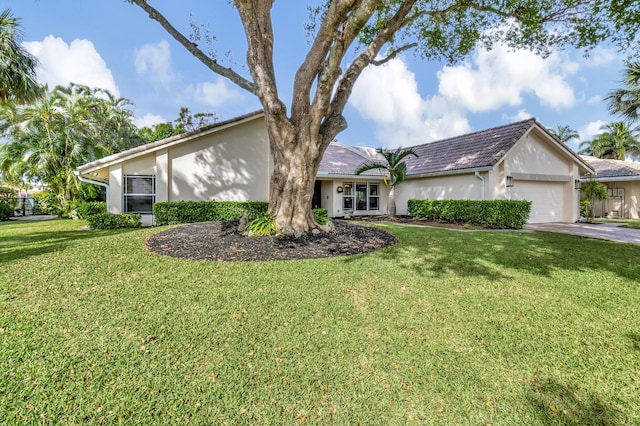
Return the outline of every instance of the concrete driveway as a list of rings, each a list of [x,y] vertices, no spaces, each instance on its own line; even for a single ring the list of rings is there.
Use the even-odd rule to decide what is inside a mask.
[[[528,224],[524,226],[524,229],[529,230],[565,233],[586,237],[603,239],[620,242],[624,242],[636,244],[640,244],[640,230],[636,229],[621,228],[622,223],[608,223],[591,224],[585,223],[548,223]]]

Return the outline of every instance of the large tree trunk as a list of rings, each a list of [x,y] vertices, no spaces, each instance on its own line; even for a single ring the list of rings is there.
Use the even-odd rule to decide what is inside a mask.
[[[318,141],[318,135],[310,134],[309,129],[293,126],[286,129],[279,128],[278,131],[270,131],[272,157],[274,162],[274,167],[271,177],[269,199],[269,213],[274,217],[279,230],[284,234],[299,236],[318,226],[313,217],[311,206],[315,180],[322,156],[328,144]]]

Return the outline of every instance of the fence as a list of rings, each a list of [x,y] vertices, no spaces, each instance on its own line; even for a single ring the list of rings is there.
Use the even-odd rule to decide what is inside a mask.
[[[13,216],[28,216],[32,215],[41,214],[40,210],[35,201],[34,198],[26,197],[16,197],[16,206],[14,210]]]

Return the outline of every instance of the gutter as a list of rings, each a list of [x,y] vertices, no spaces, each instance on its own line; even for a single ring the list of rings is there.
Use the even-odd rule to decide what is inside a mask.
[[[480,180],[480,200],[485,200],[485,181],[483,177],[481,176],[479,171],[475,171],[475,173],[474,174],[476,178]]]
[[[82,182],[96,185],[104,187],[106,190],[106,195],[107,211],[109,211],[109,185],[106,183],[99,181],[86,178],[81,175],[78,170],[75,170],[74,173],[77,178]]]
[[[466,169],[457,169],[448,171],[434,172],[419,174],[407,174],[407,180],[411,179],[426,178],[439,176],[443,176],[461,174],[466,174],[490,171],[495,168],[492,166],[485,166],[481,167]]]
[[[596,175],[595,180],[601,182],[615,182],[636,181],[640,181],[640,176],[630,176],[610,177],[606,177],[598,178]],[[588,178],[584,178],[584,177],[579,180],[582,182],[586,182],[590,179]]]

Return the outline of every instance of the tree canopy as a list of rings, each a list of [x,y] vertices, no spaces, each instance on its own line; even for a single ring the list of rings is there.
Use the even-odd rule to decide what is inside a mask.
[[[133,124],[131,111],[126,108],[132,103],[125,98],[116,98],[107,91],[71,84],[67,87],[59,86],[29,105],[4,105],[0,107],[0,133],[9,140],[0,147],[0,169],[3,175],[15,181],[22,178],[28,181],[36,180],[48,185],[63,212],[68,209],[70,201],[82,193],[80,183],[74,175],[75,168],[83,164],[142,143]]]
[[[514,48],[528,48],[545,55],[557,46],[570,45],[587,49],[606,39],[623,49],[638,47],[636,39],[640,25],[640,7],[633,2],[596,0],[332,0],[311,2],[311,20],[307,27],[311,36],[308,53],[301,58],[292,83],[292,98],[287,102],[279,97],[273,54],[275,42],[272,15],[274,0],[235,0],[231,3],[239,15],[247,39],[246,64],[248,75],[225,64],[218,58],[208,54],[189,36],[184,34],[147,0],[127,0],[144,11],[208,68],[258,97],[264,109],[274,165],[270,186],[270,211],[280,230],[287,234],[303,233],[315,225],[311,211],[311,200],[314,180],[323,154],[329,144],[348,125],[343,113],[356,81],[366,66],[385,63],[406,50],[415,49],[427,60],[440,58],[454,63],[479,46],[490,47],[499,42]],[[212,4],[212,14],[221,3]]]
[[[640,117],[640,61],[630,61],[626,65],[622,82],[623,87],[612,91],[606,98],[609,110],[613,114],[619,115],[630,122],[637,121]]]
[[[630,128],[623,122],[615,122],[610,124],[605,125],[600,129],[603,131],[590,141],[586,141],[580,144],[580,154],[590,155],[601,158],[606,158],[620,160],[625,160],[627,153],[640,153],[639,128]]]
[[[41,86],[36,82],[35,69],[38,61],[21,46],[22,38],[22,33],[20,29],[20,20],[14,17],[10,9],[6,9],[0,15],[0,102],[4,103],[13,102],[25,102],[32,101],[42,93]]]

